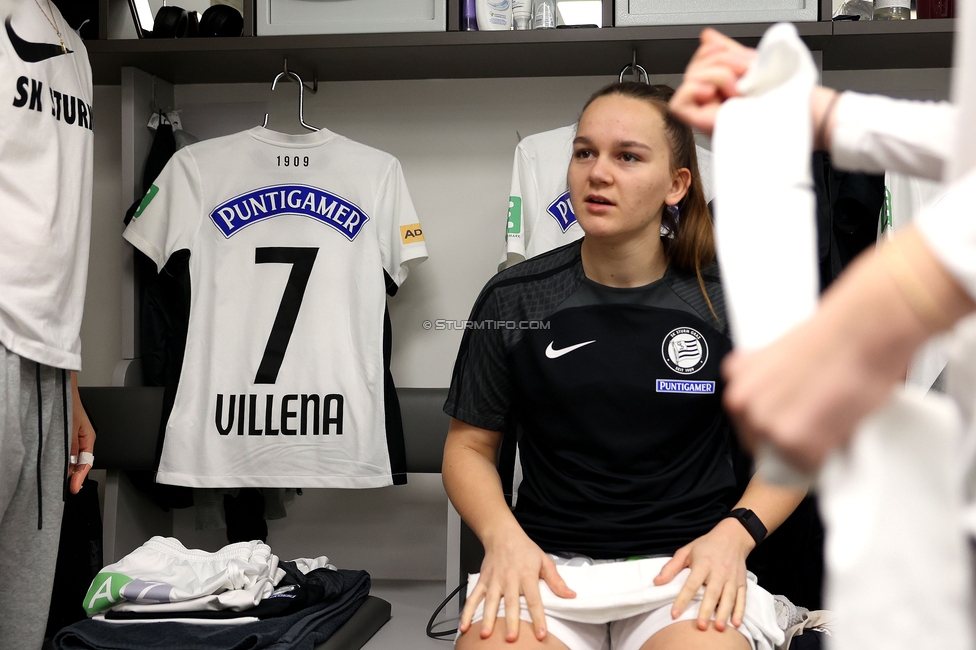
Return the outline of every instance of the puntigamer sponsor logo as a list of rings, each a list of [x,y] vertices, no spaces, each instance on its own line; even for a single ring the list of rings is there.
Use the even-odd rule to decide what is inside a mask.
[[[703,394],[715,394],[715,381],[694,381],[674,380],[656,379],[656,392],[661,393],[680,393]]]
[[[567,191],[554,200],[547,208],[548,213],[554,218],[559,225],[562,231],[565,232],[576,222],[576,217],[573,210],[569,191]]]
[[[259,221],[283,215],[295,215],[308,217],[330,226],[352,242],[370,218],[359,207],[344,198],[321,189],[304,185],[278,185],[252,191],[229,200],[218,206],[210,213],[210,217],[227,239],[245,227]]]

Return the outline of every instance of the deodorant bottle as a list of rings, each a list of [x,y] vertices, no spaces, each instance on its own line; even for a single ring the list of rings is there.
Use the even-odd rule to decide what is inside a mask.
[[[532,29],[533,15],[533,0],[511,0],[512,4],[514,29],[519,30],[527,30]]]
[[[511,30],[513,22],[512,5],[511,0],[476,0],[477,4],[477,19],[479,31],[488,31]]]

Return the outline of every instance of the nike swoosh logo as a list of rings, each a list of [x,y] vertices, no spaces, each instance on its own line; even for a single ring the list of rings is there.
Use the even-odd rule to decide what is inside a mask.
[[[545,352],[548,359],[555,359],[592,343],[596,340],[592,340],[556,350],[553,346],[554,341],[550,343]]]
[[[45,43],[36,43],[24,40],[17,35],[14,31],[11,24],[11,18],[9,15],[5,21],[6,32],[17,55],[26,63],[35,63],[66,54],[72,53],[72,50],[63,50],[61,45],[57,45]]]

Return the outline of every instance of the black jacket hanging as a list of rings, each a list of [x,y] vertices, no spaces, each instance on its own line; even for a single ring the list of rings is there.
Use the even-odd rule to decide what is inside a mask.
[[[166,424],[174,402],[182,365],[189,315],[190,291],[189,285],[188,252],[183,250],[172,257],[161,272],[157,272],[156,264],[140,251],[134,248],[134,268],[139,298],[139,337],[143,384],[147,386],[161,386],[165,388],[162,414],[155,461],[157,468],[161,454]],[[139,471],[127,473],[134,484],[149,495],[163,509],[188,507],[193,504],[191,488],[158,484],[154,481],[154,472]],[[171,124],[164,122],[162,114],[145,166],[143,176],[143,191],[147,192],[176,150],[176,143]],[[131,205],[125,216],[124,223],[128,225],[142,199]]]

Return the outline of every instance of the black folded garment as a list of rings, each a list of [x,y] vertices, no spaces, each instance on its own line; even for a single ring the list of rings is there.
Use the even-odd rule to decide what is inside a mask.
[[[323,578],[323,574],[341,578],[341,591],[330,600],[307,607],[289,615],[279,615],[255,622],[229,626],[219,626],[165,621],[157,622],[115,622],[85,620],[64,628],[54,638],[54,647],[60,650],[310,650],[332,636],[358,609],[369,595],[370,577],[366,571],[333,570],[315,570],[306,575],[301,591],[310,593],[316,586],[325,591],[322,581],[336,588],[339,584],[332,578]],[[253,610],[234,613],[240,616],[253,616]],[[294,574],[286,569],[286,573],[294,579]],[[186,613],[173,614],[184,618]],[[316,573],[312,580],[306,579]]]

